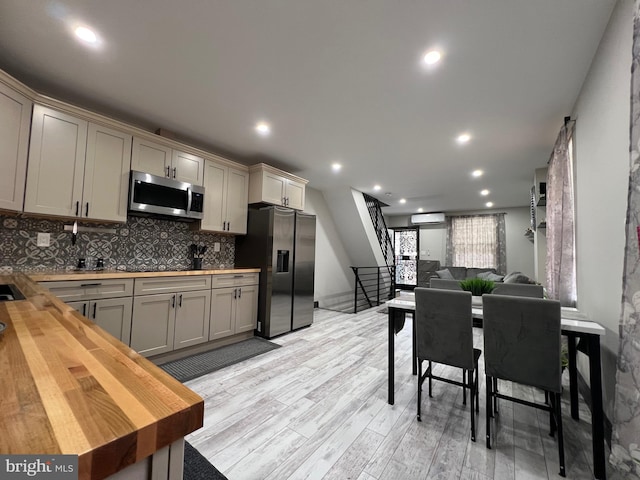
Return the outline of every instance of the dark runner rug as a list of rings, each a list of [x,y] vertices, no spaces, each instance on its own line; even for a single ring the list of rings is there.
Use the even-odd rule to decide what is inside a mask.
[[[183,480],[229,480],[220,472],[195,448],[187,442],[185,440]]]
[[[193,355],[188,357],[163,364],[158,366],[181,382],[185,382],[230,365],[234,364],[280,347],[279,345],[259,337],[254,337],[238,343],[218,348],[214,350]]]

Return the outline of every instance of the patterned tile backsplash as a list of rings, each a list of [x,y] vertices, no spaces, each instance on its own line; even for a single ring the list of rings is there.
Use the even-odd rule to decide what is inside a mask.
[[[79,258],[85,258],[87,268],[95,268],[96,258],[104,258],[104,269],[137,270],[181,270],[191,268],[190,244],[194,243],[208,247],[202,262],[203,266],[215,268],[230,268],[234,266],[235,252],[235,237],[231,236],[191,231],[188,223],[140,217],[129,217],[126,224],[109,224],[79,223],[80,226],[94,227],[115,230],[115,234],[79,232],[76,244],[72,245],[72,233],[64,230],[64,225],[71,225],[73,221],[0,215],[0,274],[16,271],[32,272],[37,271],[75,269]],[[37,236],[39,232],[50,233],[50,247],[37,247]],[[220,252],[213,251],[215,242],[220,242]]]

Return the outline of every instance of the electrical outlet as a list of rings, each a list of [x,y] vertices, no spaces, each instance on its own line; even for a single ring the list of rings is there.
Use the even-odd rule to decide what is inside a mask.
[[[50,233],[37,233],[37,246],[42,247],[49,247],[50,245]]]
[[[214,242],[214,252],[220,252],[220,243],[218,242]]]

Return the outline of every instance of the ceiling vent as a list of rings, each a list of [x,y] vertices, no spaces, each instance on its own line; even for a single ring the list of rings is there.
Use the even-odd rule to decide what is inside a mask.
[[[415,214],[411,216],[411,222],[414,224],[439,224],[445,222],[445,213],[428,213],[426,214]]]

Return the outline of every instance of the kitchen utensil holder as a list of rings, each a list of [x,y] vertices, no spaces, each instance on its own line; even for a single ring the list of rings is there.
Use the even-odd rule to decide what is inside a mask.
[[[193,262],[192,269],[195,270],[201,270],[202,268],[202,258],[193,258]]]

